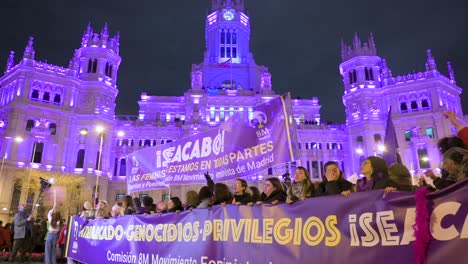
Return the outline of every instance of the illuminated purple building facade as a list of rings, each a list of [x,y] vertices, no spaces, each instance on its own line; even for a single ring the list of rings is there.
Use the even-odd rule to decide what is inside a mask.
[[[181,96],[156,96],[143,93],[140,98],[138,116],[115,116],[115,102],[118,92],[116,84],[121,58],[119,54],[119,35],[110,36],[107,25],[97,34],[89,24],[83,35],[80,48],[76,50],[68,67],[61,67],[34,60],[34,39],[29,40],[20,62],[15,64],[13,51],[8,59],[5,74],[1,77],[0,138],[2,161],[0,184],[2,191],[0,195],[1,218],[21,200],[26,200],[24,189],[18,194],[14,193],[15,176],[13,169],[32,167],[39,170],[64,172],[84,177],[87,188],[94,188],[96,175],[100,177],[99,183],[102,195],[110,201],[126,193],[126,154],[140,149],[161,144],[216,127],[230,116],[241,113],[247,121],[252,112],[252,107],[277,95],[272,88],[272,77],[267,67],[256,64],[249,48],[250,34],[250,19],[244,12],[243,1],[213,0],[211,13],[206,16],[206,49],[202,63],[192,65],[190,88]],[[363,158],[370,155],[381,155],[385,151],[384,140],[388,111],[391,109],[403,163],[416,173],[423,169],[438,167],[441,158],[436,145],[438,139],[455,134],[449,122],[443,116],[443,111],[450,109],[463,119],[460,98],[461,89],[456,85],[453,71],[449,65],[449,77],[441,76],[431,52],[427,52],[426,71],[402,76],[394,77],[384,59],[378,56],[372,34],[365,44],[355,35],[352,45],[342,44],[342,62],[339,67],[344,83],[343,101],[346,111],[346,124],[327,124],[321,120],[319,98],[292,100],[302,158],[295,163],[272,168],[261,175],[254,175],[250,180],[258,180],[268,175],[281,175],[299,164],[310,170],[313,181],[323,177],[323,164],[330,160],[338,161],[347,177],[358,173]],[[171,189],[181,197],[185,187]],[[104,132],[94,132],[97,125],[104,127]],[[157,198],[163,191],[156,191],[152,195]]]

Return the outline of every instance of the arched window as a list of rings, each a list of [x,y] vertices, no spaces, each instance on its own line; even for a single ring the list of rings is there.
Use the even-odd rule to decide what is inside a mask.
[[[61,102],[61,95],[59,94],[55,94],[54,97],[53,102],[57,104],[60,104]]]
[[[92,65],[93,63],[92,59],[89,59],[88,62],[87,73],[90,73],[92,69]]]
[[[96,73],[97,69],[97,65],[98,61],[97,59],[94,59],[93,63],[92,72],[95,73]]]
[[[31,131],[34,126],[34,120],[31,120],[31,119],[27,121],[26,127],[26,131]]]
[[[422,109],[428,109],[430,108],[429,104],[428,99],[422,99],[421,101],[421,105]]]
[[[39,98],[39,90],[35,89],[33,89],[33,91],[31,95],[31,99],[35,99],[38,100]]]
[[[407,102],[401,102],[400,105],[400,111],[403,113],[408,111],[408,107],[406,103]]]
[[[57,127],[55,123],[51,123],[49,126],[49,130],[51,134],[51,135],[55,135],[56,133],[56,129]]]
[[[43,96],[42,101],[47,102],[51,101],[50,100],[50,92],[44,92]]]
[[[411,101],[411,105],[409,106],[411,106],[411,110],[413,111],[417,111],[418,109],[418,105],[417,101]]]
[[[74,167],[79,168],[83,168],[84,164],[85,150],[83,149],[79,149],[77,155],[76,166]]]

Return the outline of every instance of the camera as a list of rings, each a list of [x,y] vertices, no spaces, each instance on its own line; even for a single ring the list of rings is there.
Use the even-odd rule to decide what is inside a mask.
[[[45,178],[40,177],[40,182],[41,190],[45,190],[51,187],[52,185],[52,184],[49,180],[43,179]]]

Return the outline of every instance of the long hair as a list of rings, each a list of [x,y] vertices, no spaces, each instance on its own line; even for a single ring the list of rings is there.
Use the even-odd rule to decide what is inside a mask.
[[[284,188],[283,185],[279,179],[275,177],[271,177],[265,180],[268,181],[274,186],[277,191],[284,192]]]
[[[306,178],[302,183],[304,184],[304,197],[308,198],[314,196],[314,187],[310,179],[310,175],[306,168],[300,166],[295,169],[297,170],[301,170],[303,171]],[[287,193],[288,197],[292,197],[294,196],[293,191],[292,184],[288,189]],[[299,199],[301,199],[301,197],[296,197]],[[294,179],[294,184],[296,183]]]
[[[59,211],[54,211],[52,215],[52,218],[50,224],[53,228],[57,228],[61,221],[61,215]]]

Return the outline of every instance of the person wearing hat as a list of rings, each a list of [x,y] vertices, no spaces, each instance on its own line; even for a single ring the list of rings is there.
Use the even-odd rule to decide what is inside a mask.
[[[390,181],[388,174],[388,168],[385,160],[380,157],[374,156],[369,156],[364,162],[361,167],[361,172],[365,177],[357,181],[356,187],[356,191],[359,192],[364,191],[368,191],[380,189],[384,189],[388,187],[396,187],[396,185]]]

